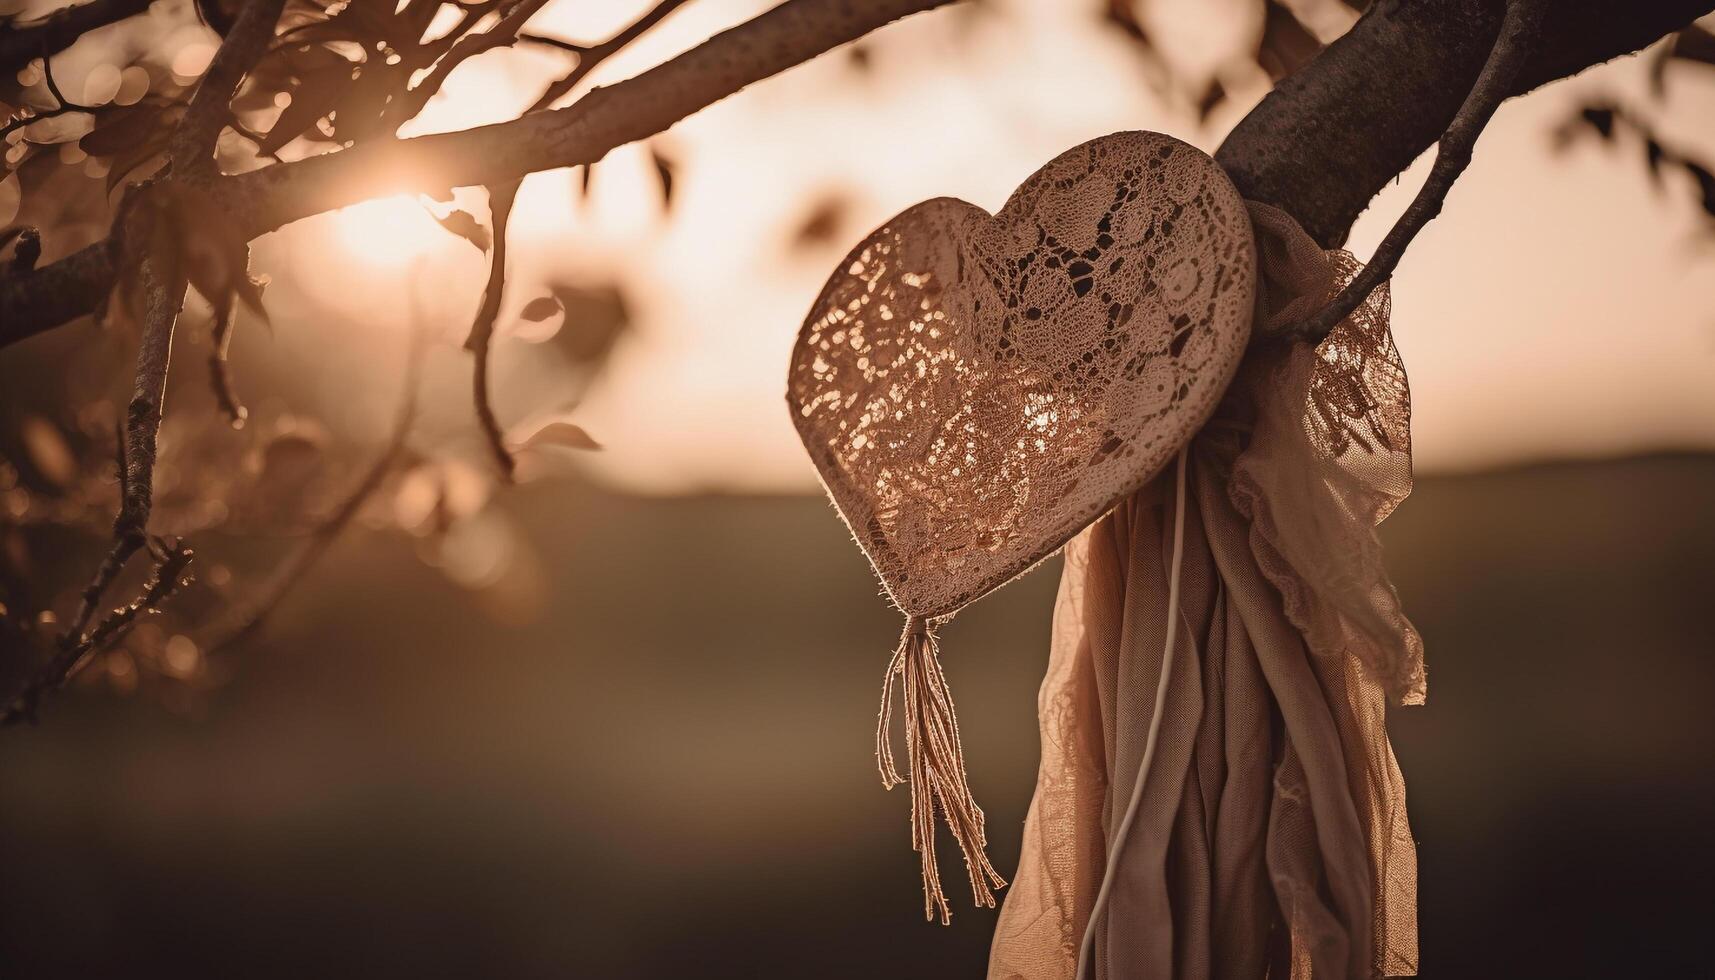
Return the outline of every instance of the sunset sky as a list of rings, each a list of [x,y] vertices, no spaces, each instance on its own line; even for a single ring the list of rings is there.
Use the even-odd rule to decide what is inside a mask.
[[[781,404],[788,347],[819,286],[849,246],[890,215],[925,197],[952,194],[994,211],[1024,176],[1070,145],[1120,129],[1159,129],[1212,151],[1268,84],[1245,56],[1256,26],[1207,11],[1237,6],[1159,0],[1149,22],[1181,88],[1164,96],[1131,43],[1096,19],[1096,4],[1013,0],[913,17],[870,38],[867,72],[840,51],[758,85],[679,124],[656,144],[676,165],[673,208],[665,215],[646,150],[626,146],[598,165],[588,200],[565,170],[530,177],[514,215],[511,289],[502,329],[525,328],[514,314],[554,282],[622,284],[636,320],[610,371],[575,409],[531,342],[501,345],[499,412],[521,429],[562,414],[581,423],[607,447],[587,464],[608,481],[643,491],[811,491],[816,483]],[[1556,156],[1550,134],[1589,95],[1607,93],[1651,112],[1681,145],[1715,149],[1695,127],[1715,110],[1715,73],[1677,69],[1664,107],[1649,101],[1642,58],[1626,58],[1506,105],[1479,143],[1474,164],[1407,257],[1395,281],[1395,334],[1412,378],[1418,469],[1438,472],[1545,458],[1715,446],[1715,249],[1688,185],[1652,189],[1639,152],[1610,153],[1587,140]],[[402,197],[303,222],[257,243],[257,267],[272,276],[277,334],[238,353],[307,363],[328,344],[330,312],[373,329],[333,333],[354,353],[396,348],[408,278],[424,289],[421,306],[450,340],[462,336],[481,291],[483,260],[472,247],[439,230],[414,201]],[[515,115],[568,61],[546,48],[516,48],[469,61],[408,133],[460,128]],[[633,75],[767,5],[736,0],[696,0],[594,75],[597,84]],[[434,362],[435,408],[423,437],[478,447],[465,406],[468,370],[452,353]],[[645,4],[553,4],[531,28],[579,40],[604,37]],[[1427,172],[1427,158],[1383,194],[1352,235],[1352,249],[1366,257]],[[1201,127],[1185,95],[1216,70],[1233,98]],[[796,247],[792,233],[822,201],[847,201],[826,240]],[[92,40],[55,61],[64,85],[89,77],[100,50]],[[157,5],[158,30],[185,30],[183,6]],[[1338,17],[1333,4],[1310,4],[1306,17]],[[460,193],[481,214],[482,193]]]

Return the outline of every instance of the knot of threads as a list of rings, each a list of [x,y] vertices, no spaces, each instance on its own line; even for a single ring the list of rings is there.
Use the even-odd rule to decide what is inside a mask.
[[[950,910],[940,882],[935,849],[934,818],[937,804],[962,853],[977,905],[995,907],[993,890],[1007,884],[990,863],[985,852],[984,816],[970,794],[954,709],[946,679],[938,660],[938,649],[929,618],[910,615],[899,645],[887,668],[877,726],[876,758],[885,789],[907,781],[898,774],[890,736],[893,716],[893,690],[898,678],[904,704],[904,724],[911,790],[912,846],[922,857],[926,919],[933,919],[938,909],[943,925],[950,921]]]

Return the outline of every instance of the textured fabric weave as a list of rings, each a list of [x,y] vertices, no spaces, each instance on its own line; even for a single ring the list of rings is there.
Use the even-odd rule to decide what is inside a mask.
[[[1354,978],[1416,972],[1415,853],[1405,814],[1403,783],[1385,733],[1384,705],[1423,700],[1422,647],[1386,577],[1374,528],[1410,490],[1409,395],[1388,328],[1386,291],[1379,291],[1318,346],[1265,342],[1254,346],[1216,417],[1193,442],[1178,632],[1160,739],[1097,933],[1094,976],[1111,980],[1170,978]],[[1043,757],[1018,871],[995,933],[990,980],[1070,978],[1116,827],[1132,789],[1152,712],[1166,629],[1173,485],[1159,477],[1073,541],[1067,550],[1048,669],[1039,699]],[[1356,272],[1349,254],[1323,251],[1283,212],[1252,203],[1260,281],[1255,331],[1265,337],[1316,311]]]

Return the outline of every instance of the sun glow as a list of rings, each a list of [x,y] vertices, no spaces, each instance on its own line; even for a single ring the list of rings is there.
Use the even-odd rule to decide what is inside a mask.
[[[451,237],[418,199],[409,195],[401,194],[365,202],[339,211],[336,220],[336,236],[341,246],[355,257],[373,264],[392,267],[403,267],[415,259],[446,247]]]

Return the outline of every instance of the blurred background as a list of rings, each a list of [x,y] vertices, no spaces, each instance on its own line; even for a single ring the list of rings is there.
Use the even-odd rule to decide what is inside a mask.
[[[508,298],[496,351],[498,414],[526,452],[522,486],[497,488],[469,407],[469,358],[459,349],[482,290],[486,259],[415,198],[390,198],[301,222],[254,245],[273,326],[241,321],[231,358],[252,422],[236,433],[215,415],[204,372],[206,326],[183,329],[164,429],[158,531],[191,536],[198,582],[44,709],[41,725],[0,731],[0,976],[791,976],[978,976],[995,913],[959,907],[948,930],[923,924],[904,793],[880,791],[871,753],[876,696],[900,623],[817,485],[780,401],[789,342],[822,281],[856,239],[915,200],[948,193],[996,210],[1016,183],[1066,146],[1122,128],[1160,129],[1210,150],[1269,87],[1276,15],[1253,1],[1071,4],[996,0],[916,17],[738,95],[588,170],[531,176],[515,210]],[[1418,845],[1424,977],[1699,975],[1711,915],[1715,661],[1715,384],[1715,234],[1695,171],[1648,172],[1646,139],[1714,157],[1715,73],[1655,51],[1597,68],[1502,108],[1464,177],[1395,277],[1395,334],[1413,381],[1418,490],[1382,529],[1395,581],[1429,648],[1430,703],[1392,718]],[[49,615],[97,560],[114,499],[110,432],[128,377],[129,342],[84,322],[0,352],[0,545]],[[1053,562],[962,613],[943,634],[975,791],[990,817],[992,856],[1010,873],[1037,761],[1035,710],[1058,568]],[[385,481],[252,636],[217,646],[200,627],[265,584],[387,447],[415,332],[427,335],[417,418]],[[215,40],[186,4],[164,0],[136,23],[90,37],[54,60],[61,88],[118,99],[137,51],[166,52],[144,81],[199,73]],[[406,133],[457,129],[514,115],[567,66],[552,48],[521,46],[468,61]],[[766,5],[695,0],[593,75],[594,85],[636,74]],[[104,234],[106,212],[0,179],[0,220],[43,224],[46,262]],[[603,39],[647,6],[562,1],[531,23],[540,34]],[[1426,159],[1385,192],[1354,229],[1350,248],[1365,257],[1422,182]],[[1351,22],[1343,3],[1288,4],[1301,31],[1328,40]],[[65,116],[60,163],[99,189],[108,173]],[[452,204],[486,220],[483,193],[462,191]]]

